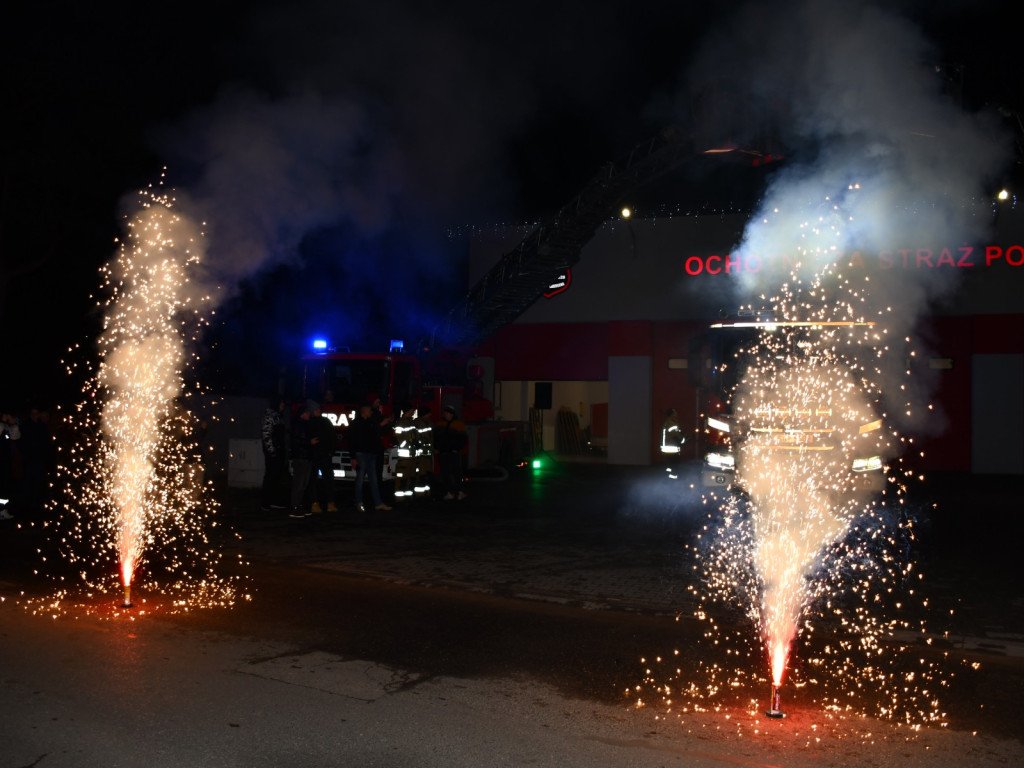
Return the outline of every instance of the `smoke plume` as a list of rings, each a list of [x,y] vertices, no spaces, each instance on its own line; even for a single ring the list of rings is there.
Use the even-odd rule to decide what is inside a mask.
[[[159,131],[156,140],[182,209],[204,224],[209,248],[201,282],[236,320],[222,329],[221,353],[273,337],[280,349],[298,350],[300,333],[332,331],[342,344],[360,345],[371,334],[427,334],[464,291],[466,271],[462,249],[447,239],[448,227],[507,216],[520,202],[523,173],[557,176],[563,169],[511,165],[547,121],[576,105],[582,121],[609,92],[622,93],[615,19],[610,11],[589,8],[584,18],[573,5],[523,4],[505,9],[458,2],[439,10],[397,0],[355,7],[308,0],[298,6],[253,8],[237,29],[238,42],[219,54],[231,63],[235,76],[217,89],[213,98]],[[585,173],[563,181],[570,189],[586,179],[599,158],[589,158]],[[266,355],[263,347],[244,353],[248,360]],[[587,123],[592,135],[610,121]]]
[[[772,133],[787,156],[785,166],[775,173],[734,251],[758,255],[762,269],[736,276],[736,304],[756,303],[777,296],[783,284],[808,280],[832,264],[844,279],[870,280],[860,294],[864,316],[875,318],[884,313],[888,337],[898,340],[913,332],[919,319],[932,303],[956,289],[959,277],[956,268],[914,269],[901,263],[901,250],[909,249],[912,268],[919,248],[938,254],[981,243],[991,230],[993,181],[1009,166],[1011,144],[989,115],[966,112],[942,75],[939,52],[914,23],[891,7],[850,0],[833,3],[798,0],[780,4],[750,4],[707,41],[691,72],[691,86],[729,91],[739,106],[730,112],[732,136],[739,144]],[[892,255],[883,265],[879,254]]]

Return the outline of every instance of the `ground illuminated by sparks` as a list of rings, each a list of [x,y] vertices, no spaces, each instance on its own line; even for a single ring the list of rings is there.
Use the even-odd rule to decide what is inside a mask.
[[[243,563],[224,563],[219,547],[236,536],[217,524],[218,505],[202,469],[202,426],[193,404],[208,401],[201,387],[188,379],[195,360],[192,343],[208,321],[204,314],[211,302],[191,282],[191,272],[202,257],[202,232],[175,209],[175,200],[158,188],[142,192],[138,210],[127,222],[127,235],[114,258],[102,268],[104,329],[98,341],[99,361],[85,389],[83,401],[67,419],[69,438],[63,446],[57,480],[60,497],[51,502],[45,527],[55,552],[43,551],[43,575],[60,583],[56,594],[26,602],[34,611],[59,615],[72,609],[112,616],[234,605],[244,580]]]

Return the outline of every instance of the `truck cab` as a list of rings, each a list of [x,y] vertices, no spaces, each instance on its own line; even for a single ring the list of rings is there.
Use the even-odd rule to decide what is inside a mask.
[[[411,411],[422,425],[425,420],[439,421],[444,406],[452,406],[466,425],[469,441],[467,448],[467,470],[499,465],[511,466],[520,456],[525,426],[519,422],[495,421],[493,406],[482,380],[483,370],[467,361],[467,356],[448,351],[434,352],[426,358],[405,353],[402,342],[393,341],[389,353],[353,352],[347,347],[336,347],[323,340],[315,340],[310,351],[288,370],[283,390],[295,402],[315,400],[338,432],[338,448],[333,461],[335,477],[340,480],[354,480],[351,456],[345,437],[347,429],[362,405],[379,401],[382,414],[395,419]],[[381,465],[383,481],[394,479],[403,450],[393,434],[385,434],[385,455]],[[423,436],[417,449],[429,453],[428,436]]]
[[[775,321],[771,316],[752,316],[714,324],[704,348],[709,351],[705,389],[703,487],[748,494],[781,475],[803,477],[831,496],[840,497],[883,489],[886,479],[887,436],[877,412],[877,398],[856,371],[864,370],[863,359],[873,354],[873,348],[860,344],[867,323]]]
[[[360,407],[379,400],[381,412],[396,419],[403,413],[419,406],[422,393],[420,363],[418,356],[403,353],[401,346],[393,343],[389,353],[372,353],[352,352],[348,347],[333,347],[324,342],[314,340],[312,352],[302,356],[293,370],[286,388],[298,401],[313,400],[320,404],[323,414],[334,426],[338,434],[338,449],[333,459],[334,474],[337,479],[350,480],[354,478],[350,452],[345,437],[348,426],[355,418]],[[394,478],[398,450],[386,440],[385,460],[381,466],[384,481]]]

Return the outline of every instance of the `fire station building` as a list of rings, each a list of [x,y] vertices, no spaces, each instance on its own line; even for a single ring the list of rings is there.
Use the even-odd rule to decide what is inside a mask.
[[[694,437],[683,448],[685,458],[699,458],[702,399],[691,343],[718,318],[755,298],[742,293],[743,276],[764,269],[763,256],[732,253],[748,221],[743,214],[722,214],[645,218],[615,218],[600,226],[570,270],[553,278],[550,290],[512,322],[501,327],[477,349],[486,384],[492,387],[497,418],[530,421],[548,451],[605,455],[610,464],[646,465],[658,461],[661,426],[668,408],[676,409],[682,429]],[[894,243],[892,249],[851,255],[876,280],[944,286],[920,308],[913,332],[926,374],[927,418],[915,440],[915,469],[1024,475],[1024,213],[1012,206],[992,214],[993,233],[989,242],[922,248],[915,243]],[[498,227],[473,234],[470,245],[470,286],[530,231],[526,228]],[[573,440],[564,423],[577,424],[582,440]]]

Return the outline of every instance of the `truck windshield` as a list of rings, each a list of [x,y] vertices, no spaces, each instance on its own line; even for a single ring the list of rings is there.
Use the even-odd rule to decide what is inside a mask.
[[[810,323],[796,328],[782,324],[771,327],[751,327],[752,324],[733,324],[723,323],[715,326],[699,340],[699,355],[694,373],[700,378],[695,382],[724,401],[729,401],[750,366],[771,367],[781,370],[795,364],[841,365],[852,370],[864,369],[875,355],[874,347],[858,342],[857,336],[862,334],[868,323],[836,323],[830,326]],[[704,365],[699,365],[702,359],[708,362]]]
[[[305,394],[326,403],[333,403],[355,407],[368,403],[373,396],[388,400],[390,375],[388,360],[379,359],[355,360],[328,360],[308,364]]]

